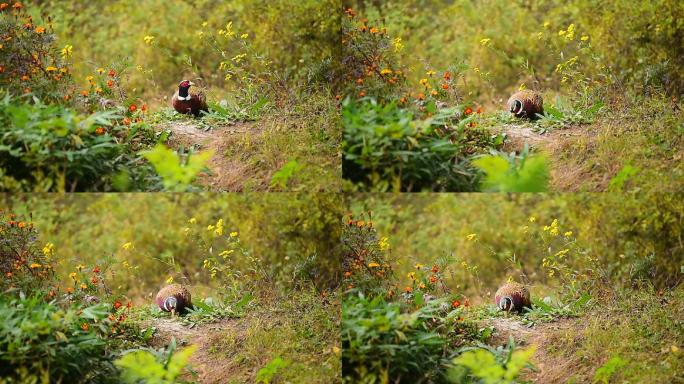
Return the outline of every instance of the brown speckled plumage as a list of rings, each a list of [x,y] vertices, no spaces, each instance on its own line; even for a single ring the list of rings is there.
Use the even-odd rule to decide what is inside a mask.
[[[536,119],[538,114],[543,114],[543,99],[540,93],[529,90],[523,90],[515,93],[510,97],[507,103],[509,111],[517,117],[525,117],[531,119]]]
[[[523,284],[512,282],[506,284],[499,288],[495,294],[495,302],[498,308],[507,311],[517,311],[521,312],[523,308],[531,306],[530,295],[529,291]]]
[[[179,284],[173,284],[163,287],[158,293],[155,300],[157,305],[164,311],[170,312],[173,308],[177,312],[182,312],[187,308],[192,307],[191,296],[188,290],[183,286]],[[175,300],[169,300],[169,298],[174,298]]]

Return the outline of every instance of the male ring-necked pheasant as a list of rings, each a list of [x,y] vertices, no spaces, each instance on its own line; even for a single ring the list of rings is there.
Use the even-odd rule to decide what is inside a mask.
[[[515,116],[520,118],[525,117],[533,120],[538,118],[537,114],[542,115],[543,113],[543,99],[540,93],[530,90],[523,90],[515,93],[510,97],[507,103],[510,112],[514,114]]]
[[[190,88],[195,85],[188,80],[184,80],[179,83],[178,89],[173,96],[172,101],[172,106],[177,112],[185,114],[191,114],[198,116],[201,111],[208,111],[205,94],[201,89],[196,88],[191,91]]]
[[[191,296],[187,288],[179,284],[174,284],[163,287],[158,293],[155,300],[160,309],[167,312],[171,312],[172,314],[185,312],[183,311],[188,308],[192,307]]]
[[[495,294],[495,302],[497,307],[502,310],[510,312],[515,311],[522,312],[524,308],[528,308],[531,307],[530,294],[528,289],[524,285],[514,282],[506,284],[499,288]]]

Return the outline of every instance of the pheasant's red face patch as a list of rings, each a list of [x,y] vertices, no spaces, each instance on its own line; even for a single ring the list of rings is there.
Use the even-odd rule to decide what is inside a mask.
[[[187,80],[182,81],[179,85],[181,87],[188,87],[190,86],[190,82]]]

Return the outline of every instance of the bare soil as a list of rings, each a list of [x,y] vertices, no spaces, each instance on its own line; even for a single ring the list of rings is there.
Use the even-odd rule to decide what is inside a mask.
[[[526,144],[533,150],[546,154],[550,163],[550,189],[567,192],[577,192],[582,184],[586,188],[588,178],[592,178],[591,190],[601,191],[606,190],[612,176],[615,172],[601,173],[602,177],[596,180],[596,173],[576,156],[589,152],[594,144],[595,135],[591,125],[574,126],[543,133],[536,132],[531,126],[523,125],[503,125],[499,131],[507,134],[508,139],[503,149],[507,152],[521,152]]]
[[[191,120],[171,121],[157,129],[172,131],[169,143],[173,146],[195,146],[202,150],[210,150],[214,152],[207,165],[210,172],[201,173],[197,181],[211,191],[243,191],[247,181],[253,178],[254,170],[247,156],[230,155],[232,149],[239,148],[242,143],[259,140],[262,132],[258,125],[251,123],[236,123],[232,125],[218,126],[208,130],[196,122]]]
[[[247,327],[244,319],[225,319],[219,322],[191,327],[182,325],[177,319],[156,319],[152,325],[157,328],[150,345],[157,347],[165,347],[174,336],[179,348],[196,345],[197,349],[190,359],[191,366],[197,373],[196,381],[203,384],[213,384],[226,383],[230,380],[247,381],[253,376],[252,372],[230,360],[230,351],[222,351],[218,353],[212,350],[212,345],[216,344],[218,339],[223,338],[227,335],[234,335],[237,339],[245,337]],[[193,379],[191,376],[185,379]]]
[[[564,383],[572,376],[578,373],[577,370],[581,365],[578,358],[554,351],[549,350],[550,346],[554,344],[552,341],[560,337],[577,334],[577,330],[582,326],[578,319],[563,319],[558,322],[538,324],[533,327],[529,327],[515,318],[497,318],[489,320],[489,324],[497,330],[489,343],[496,346],[508,344],[509,335],[513,337],[517,345],[525,347],[534,345],[536,349],[531,361],[538,371],[525,371],[520,380],[538,383]]]

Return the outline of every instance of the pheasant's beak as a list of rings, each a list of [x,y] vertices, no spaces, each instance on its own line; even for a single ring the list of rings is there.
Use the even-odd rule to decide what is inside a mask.
[[[191,82],[189,82],[190,87],[191,86],[195,86],[195,83]]]

